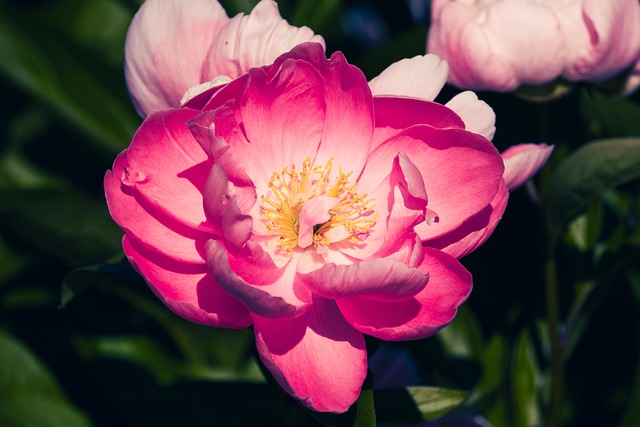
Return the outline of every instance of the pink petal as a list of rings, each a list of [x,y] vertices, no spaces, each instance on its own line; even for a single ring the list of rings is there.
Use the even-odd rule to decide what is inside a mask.
[[[242,105],[238,113],[242,119],[240,125],[249,143],[230,141],[232,153],[242,165],[252,165],[246,170],[257,189],[268,189],[268,182],[273,173],[294,165],[300,166],[307,157],[312,158],[316,153],[323,133],[325,110],[323,82],[317,71],[309,64],[302,61],[284,61],[277,74],[268,77],[263,69],[253,69],[249,72],[250,83],[242,99]]]
[[[591,0],[585,0],[580,2],[556,5],[552,5],[557,11],[566,34],[572,34],[568,38],[570,43],[569,56],[564,76],[571,80],[580,80],[601,81],[612,77],[634,62],[640,54],[640,5],[637,0],[613,0],[604,2]]]
[[[425,288],[415,296],[406,300],[397,302],[383,302],[364,297],[355,297],[338,300],[337,304],[345,318],[353,327],[362,332],[386,340],[410,340],[424,338],[433,334],[444,327],[454,318],[458,307],[468,296],[472,287],[471,275],[456,259],[436,249],[424,248],[426,257],[419,268],[423,273],[429,275],[429,280]]]
[[[379,75],[369,82],[370,87],[374,96],[388,95],[403,96],[433,101],[442,89],[446,81],[448,73],[448,66],[446,61],[442,61],[437,55],[429,54],[422,56],[418,56],[408,59],[403,59],[394,63],[388,67]]]
[[[201,76],[202,65],[212,42],[228,18],[224,10],[217,1],[205,0],[191,0],[187,7],[183,0],[146,0],[135,16],[129,28],[125,43],[125,72],[128,88],[139,113],[144,116],[156,111],[178,106],[183,94],[191,87],[202,83]]]
[[[128,151],[128,165],[122,165],[127,168],[129,179],[125,184],[136,188],[141,196],[165,215],[192,228],[208,228],[205,223],[206,219],[203,207],[203,193],[206,180],[211,166],[205,153],[190,132],[185,122],[195,116],[198,112],[188,109],[169,110],[152,114],[142,124],[136,133]]]
[[[381,180],[379,171],[388,170],[391,161],[400,150],[406,155],[422,174],[429,199],[428,208],[438,215],[439,221],[430,225],[426,223],[421,224],[415,229],[422,239],[432,238],[448,233],[488,205],[494,197],[501,183],[504,166],[502,160],[494,146],[485,138],[463,130],[455,129],[436,129],[423,125],[409,128],[381,145],[371,154],[365,170],[359,181],[369,182],[374,185]]]
[[[544,144],[519,144],[509,148],[502,153],[505,166],[504,176],[504,180],[509,190],[517,188],[528,180],[545,164],[552,152],[554,147]]]
[[[251,325],[252,320],[247,309],[237,300],[222,290],[207,272],[205,265],[193,265],[176,262],[151,251],[145,248],[134,240],[124,236],[123,241],[124,251],[134,268],[141,274],[156,296],[169,308],[180,316],[190,321],[211,326],[230,328],[243,328]]]
[[[372,299],[382,301],[394,301],[401,300],[414,295],[424,288],[429,278],[416,268],[411,268],[390,259],[374,259],[359,262],[349,265],[342,265],[328,264],[317,270],[300,276],[307,286],[315,293],[325,298],[334,299],[357,296],[366,296]]]
[[[449,82],[462,88],[479,89],[488,89],[500,91],[507,91],[514,90],[519,83],[508,62],[496,55],[487,36],[482,28],[475,23],[475,12],[473,6],[459,2],[453,2],[446,0],[432,3],[432,19],[427,40],[427,52],[435,54],[449,63]]]
[[[506,208],[509,195],[506,185],[503,183],[490,205],[470,218],[453,231],[437,238],[425,240],[423,244],[428,247],[439,249],[448,254],[458,259],[463,257],[472,252],[480,246],[488,239],[495,229],[503,215]]]
[[[367,371],[366,349],[363,336],[344,321],[334,302],[315,297],[310,310],[301,316],[293,319],[269,319],[254,315],[256,342],[261,359],[283,389],[311,409],[316,411],[340,413],[345,412],[357,399]]]
[[[127,149],[117,157],[113,167],[113,171],[107,171],[104,181],[105,193],[110,213],[115,222],[130,236],[134,236],[144,245],[177,261],[187,263],[204,264],[204,244],[212,235],[186,226],[167,217],[139,196],[135,188],[125,185],[122,181],[126,174],[123,166],[128,164],[127,155]]]
[[[220,31],[212,45],[203,68],[203,81],[213,80],[217,76],[223,75],[235,78],[245,73],[251,68],[271,64],[280,55],[290,50],[296,45],[306,42],[314,42],[319,43],[324,47],[324,41],[322,37],[314,34],[312,30],[307,27],[295,27],[290,25],[280,16],[276,2],[263,0],[258,3],[249,15],[239,14],[232,18]]]
[[[493,109],[486,103],[478,99],[475,93],[469,91],[465,91],[453,97],[445,106],[457,113],[464,122],[466,130],[481,135],[492,141],[496,131],[495,122],[496,118]]]
[[[289,263],[281,272],[276,281],[268,285],[258,286],[248,283],[231,269],[227,252],[221,244],[214,240],[210,240],[205,247],[208,269],[213,278],[219,283],[220,287],[241,301],[251,312],[261,316],[272,318],[287,318],[299,316],[309,308],[309,303],[301,300],[295,292],[295,263]]]
[[[376,96],[374,99],[376,125],[372,150],[379,145],[405,129],[411,126],[419,124],[426,124],[438,128],[454,128],[465,129],[465,123],[454,111],[440,104],[418,100],[394,97],[388,97]]]

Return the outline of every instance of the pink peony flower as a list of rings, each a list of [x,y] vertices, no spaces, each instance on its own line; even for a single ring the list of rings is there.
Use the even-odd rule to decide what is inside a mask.
[[[243,328],[253,324],[259,356],[283,389],[314,411],[344,412],[357,398],[368,367],[363,333],[389,341],[426,338],[448,324],[471,290],[471,276],[455,258],[475,250],[490,235],[503,212],[508,196],[503,159],[488,139],[465,129],[465,122],[448,107],[424,100],[399,96],[373,96],[362,72],[349,64],[339,52],[327,60],[322,45],[308,42],[279,57],[272,65],[254,69],[226,85],[215,87],[196,97],[181,108],[155,112],[145,119],[128,149],[121,153],[105,177],[105,192],[111,215],[124,231],[123,246],[128,259],[162,301],[177,314],[194,322],[218,327]],[[399,69],[394,79],[390,70],[376,83],[383,87],[404,79]],[[479,105],[471,102],[466,113]]]
[[[276,2],[269,0],[261,0],[248,15],[240,14],[230,19],[220,4],[215,0],[191,0],[187,3],[181,0],[146,0],[135,16],[128,30],[125,45],[125,73],[130,94],[139,113],[143,117],[154,111],[175,107],[207,88],[229,81],[247,72],[249,68],[270,64],[280,55],[300,43],[310,41],[324,43],[322,37],[316,35],[307,27],[298,28],[291,26],[280,17]]]
[[[640,2],[636,0],[566,0],[558,1],[536,0],[433,0],[432,5],[432,21],[428,36],[427,51],[437,54],[449,62],[451,69],[448,81],[460,87],[512,92],[522,84],[537,85],[549,82],[561,76],[572,81],[602,82],[623,71],[640,57]]]

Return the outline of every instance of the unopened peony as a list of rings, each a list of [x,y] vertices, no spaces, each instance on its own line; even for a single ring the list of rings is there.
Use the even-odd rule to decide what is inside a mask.
[[[179,105],[205,89],[231,80],[245,73],[252,67],[270,64],[280,55],[300,43],[311,41],[324,43],[322,37],[316,35],[307,27],[298,28],[290,25],[280,17],[276,2],[269,0],[261,0],[248,15],[240,14],[230,19],[217,0],[146,0],[136,14],[128,30],[125,45],[125,73],[130,94],[140,114],[144,117],[152,112]]]
[[[521,85],[540,85],[561,77],[573,81],[603,82],[624,71],[640,58],[640,1],[634,0],[432,0],[432,21],[428,36],[427,51],[438,55],[449,62],[451,70],[448,81],[462,88],[485,89],[500,91],[513,91]]]
[[[465,122],[448,107],[419,99],[395,96],[373,96],[362,72],[336,53],[327,61],[321,44],[305,43],[278,58],[273,65],[253,69],[227,85],[211,89],[179,108],[153,113],[146,118],[127,150],[120,154],[105,178],[105,192],[112,217],[124,230],[123,248],[129,260],[157,295],[170,309],[188,320],[211,326],[243,328],[253,324],[259,356],[281,386],[290,394],[316,411],[344,412],[356,400],[368,368],[363,333],[387,340],[407,340],[428,337],[449,323],[471,290],[471,276],[456,258],[476,249],[489,235],[502,215],[508,196],[503,159],[488,139],[465,129]],[[516,156],[511,168],[542,161],[526,154],[540,150],[536,146]],[[392,84],[393,76],[388,72],[379,85]]]

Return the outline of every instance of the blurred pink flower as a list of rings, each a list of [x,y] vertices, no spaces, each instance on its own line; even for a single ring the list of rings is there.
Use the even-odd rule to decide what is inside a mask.
[[[324,43],[322,37],[316,35],[307,27],[293,27],[280,17],[276,2],[269,0],[261,0],[248,15],[240,14],[230,19],[217,0],[146,0],[135,16],[128,30],[125,45],[125,73],[130,94],[139,113],[143,117],[154,111],[175,107],[207,88],[218,84],[225,83],[247,72],[249,68],[270,64],[280,55],[300,43],[310,41]]]
[[[569,80],[599,82],[606,80],[625,70],[640,57],[640,1],[634,0],[432,0],[432,21],[428,36],[427,51],[438,55],[449,62],[451,69],[448,81],[462,88],[487,89],[498,91],[513,91],[522,84],[537,85],[549,82],[561,76]]]
[[[471,290],[471,276],[455,258],[476,249],[491,233],[505,208],[508,195],[503,160],[489,139],[465,129],[465,122],[451,108],[421,99],[372,93],[361,71],[348,64],[340,52],[326,60],[322,45],[308,42],[279,57],[273,65],[253,69],[229,84],[208,90],[179,108],[153,113],[144,121],[127,150],[120,154],[105,178],[105,191],[111,215],[126,233],[122,243],[127,257],[158,297],[177,314],[192,321],[212,326],[243,328],[253,324],[258,350],[263,362],[286,391],[316,411],[344,412],[357,399],[367,368],[363,333],[387,340],[417,339],[429,336],[449,323]],[[387,72],[372,86],[379,88],[400,81]],[[403,77],[402,64],[395,75]]]

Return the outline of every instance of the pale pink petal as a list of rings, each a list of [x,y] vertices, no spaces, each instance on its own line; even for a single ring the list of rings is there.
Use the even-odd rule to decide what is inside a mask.
[[[416,56],[412,58],[406,58],[394,63],[388,67],[379,75],[369,82],[370,87],[374,96],[387,95],[403,96],[433,101],[439,93],[446,82],[448,73],[448,67],[447,62],[440,59],[437,55],[429,54],[422,56]]]
[[[123,165],[129,178],[122,183],[136,188],[141,196],[166,215],[190,227],[208,229],[203,208],[203,193],[206,180],[211,166],[205,153],[192,135],[185,122],[193,117],[199,112],[189,109],[168,110],[152,114],[144,121],[136,133],[128,150],[128,165]]]
[[[180,316],[190,321],[211,326],[230,328],[243,328],[251,325],[252,320],[247,309],[237,300],[221,289],[206,270],[205,265],[195,265],[179,263],[164,257],[145,248],[134,240],[125,236],[123,240],[124,251],[134,268],[142,275],[153,292],[170,309]]]
[[[301,300],[295,292],[295,263],[291,262],[282,271],[276,281],[268,285],[258,286],[248,283],[232,270],[230,266],[227,251],[218,241],[210,240],[205,247],[208,270],[220,287],[239,300],[253,313],[270,318],[286,318],[299,316],[309,308],[309,303]]]
[[[504,176],[504,180],[509,190],[517,188],[528,180],[545,164],[552,152],[554,147],[544,144],[519,144],[509,148],[502,153],[505,166]]]
[[[367,372],[366,348],[363,335],[345,322],[334,302],[316,297],[310,310],[301,316],[293,319],[269,319],[254,315],[254,320],[257,348],[263,362],[284,390],[310,408],[316,411],[340,413],[344,412],[357,400]]]
[[[375,122],[374,141],[372,146],[372,150],[379,145],[402,131],[408,127],[419,124],[426,124],[438,128],[454,128],[465,129],[465,124],[459,116],[451,109],[437,103],[403,98],[374,96]]]
[[[360,181],[369,182],[374,185],[381,180],[379,171],[389,170],[390,162],[401,150],[421,172],[429,199],[427,207],[438,215],[438,222],[424,223],[415,229],[422,239],[433,238],[450,232],[488,205],[494,197],[502,181],[504,166],[502,159],[493,145],[485,138],[463,130],[455,129],[435,129],[422,124],[408,129],[378,147],[371,155]]]
[[[263,0],[257,4],[249,15],[240,14],[232,18],[220,31],[213,43],[203,68],[203,81],[209,81],[217,76],[224,75],[235,78],[245,73],[251,68],[271,64],[277,57],[303,42],[313,42],[320,43],[324,48],[324,41],[322,37],[314,34],[312,30],[307,27],[295,27],[288,24],[279,14],[277,3],[273,1]]]
[[[464,122],[466,130],[481,135],[492,141],[496,131],[495,122],[496,118],[493,109],[486,103],[478,99],[475,93],[470,91],[465,91],[453,97],[445,106],[457,113]]]
[[[113,167],[113,171],[106,171],[104,182],[105,194],[110,213],[115,222],[130,236],[134,236],[144,245],[177,261],[188,263],[204,264],[204,243],[213,236],[207,233],[190,228],[171,219],[164,215],[138,195],[136,188],[123,184],[122,180],[126,175],[123,166],[128,164],[126,150],[117,157]]]
[[[603,1],[586,0],[575,3],[563,3],[551,6],[557,10],[557,14],[565,29],[565,33],[572,36],[568,37],[570,45],[568,64],[564,74],[569,80],[581,80],[600,81],[610,78],[634,62],[640,53],[640,3],[636,0],[617,0]]]
[[[354,297],[337,300],[338,307],[347,321],[359,331],[382,339],[391,341],[421,339],[433,334],[448,324],[454,317],[460,304],[466,300],[472,288],[471,275],[456,259],[436,249],[424,248],[425,258],[419,269],[424,273],[429,275],[429,280],[425,288],[415,296],[406,300],[397,302],[383,302],[364,297]]]
[[[350,265],[342,265],[328,264],[319,269],[307,274],[299,275],[302,279],[313,292],[325,298],[334,299],[357,296],[363,296],[380,301],[398,301],[414,295],[424,288],[428,278],[425,274],[415,268],[411,268],[390,259],[375,259],[358,262]]]
[[[427,40],[427,52],[435,54],[449,63],[449,74],[448,81],[462,88],[479,89],[489,89],[499,91],[509,91],[514,89],[520,84],[509,64],[495,54],[489,40],[483,29],[475,23],[475,12],[472,6],[459,2],[438,2],[442,6],[436,9],[437,5],[434,1],[432,8],[432,19]]]
[[[432,239],[425,240],[423,244],[428,247],[439,249],[458,259],[463,257],[472,252],[484,243],[492,234],[501,219],[506,208],[509,195],[506,185],[503,183],[491,204],[470,218],[456,229],[442,236]]]
[[[299,213],[298,244],[299,248],[307,248],[313,243],[314,227],[317,225],[322,224],[330,219],[329,210],[338,203],[338,198],[325,196],[320,196],[313,198],[305,203]]]
[[[623,88],[622,95],[628,96],[635,92],[640,85],[640,59],[639,57],[630,71]]]
[[[554,79],[561,73],[565,65],[566,57],[566,39],[572,36],[563,34],[561,25],[550,7],[545,2],[527,1],[498,1],[490,4],[485,10],[480,13],[482,20],[481,24],[493,54],[506,64],[509,68],[519,83],[540,84]],[[480,72],[488,73],[493,67],[493,63],[487,63]]]
[[[282,64],[277,75],[267,76],[264,70],[255,68],[250,71],[250,83],[242,99],[242,105],[238,113],[241,117],[241,127],[249,143],[229,141],[231,154],[235,156],[241,165],[249,165],[246,171],[257,189],[266,189],[270,178],[276,172],[281,172],[284,168],[296,165],[299,169],[306,158],[313,158],[323,135],[325,108],[323,82],[317,71],[307,62],[290,60]]]
[[[145,0],[130,25],[125,42],[125,73],[129,90],[138,111],[142,116],[171,107],[178,107],[183,94],[191,87],[201,83],[202,65],[212,42],[228,18],[223,8],[217,1],[207,0],[190,0],[187,6],[183,0]]]

